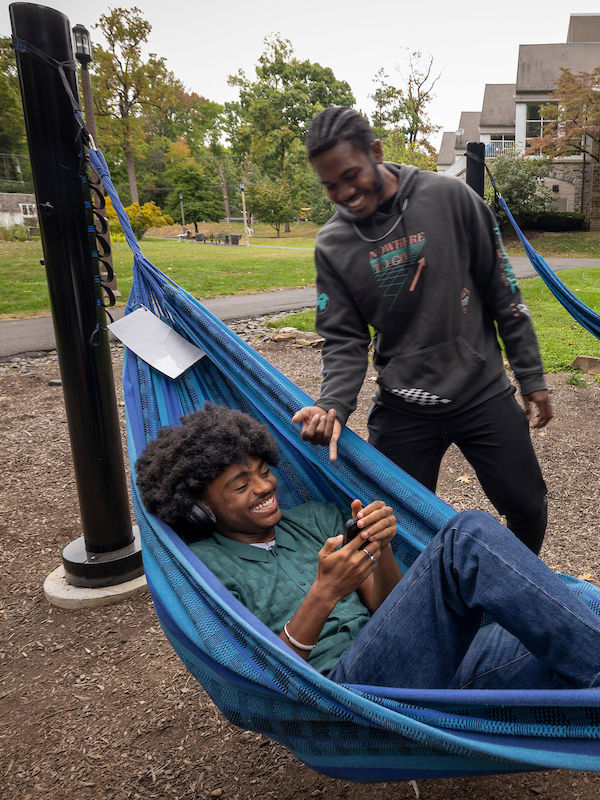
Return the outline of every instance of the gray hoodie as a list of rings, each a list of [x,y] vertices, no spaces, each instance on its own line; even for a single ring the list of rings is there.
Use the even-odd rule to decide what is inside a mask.
[[[325,409],[335,408],[342,424],[352,412],[365,375],[370,341],[370,325],[374,330],[374,355],[381,400],[421,416],[447,415],[499,393],[509,387],[495,325],[504,344],[509,362],[524,394],[546,388],[537,339],[513,271],[504,250],[497,224],[483,200],[461,181],[411,167],[385,163],[398,178],[398,190],[387,214],[378,210],[370,219],[358,221],[342,206],[316,236],[317,293],[316,329],[325,339],[322,356],[323,385],[317,405]]]

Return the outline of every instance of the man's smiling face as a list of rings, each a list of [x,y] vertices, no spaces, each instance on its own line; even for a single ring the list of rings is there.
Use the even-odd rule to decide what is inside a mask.
[[[268,465],[263,461],[251,456],[241,458],[225,469],[223,473],[206,488],[202,499],[210,507],[217,519],[216,530],[223,535],[236,540],[251,543],[270,541],[273,537],[273,527],[282,519],[277,500],[277,482]]]
[[[350,141],[342,140],[332,148],[314,157],[311,162],[330,199],[335,203],[344,207],[358,219],[366,219],[374,213],[380,203],[395,192],[396,184],[395,178],[383,165],[383,156],[380,143],[377,139],[373,144],[371,151],[365,152]]]

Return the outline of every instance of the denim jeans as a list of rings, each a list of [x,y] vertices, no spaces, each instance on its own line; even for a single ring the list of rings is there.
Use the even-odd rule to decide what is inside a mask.
[[[365,684],[419,688],[587,688],[600,685],[600,620],[545,564],[503,526],[485,512],[467,511],[454,516],[439,532],[371,618],[328,676],[338,683]],[[479,629],[484,611],[495,621]]]

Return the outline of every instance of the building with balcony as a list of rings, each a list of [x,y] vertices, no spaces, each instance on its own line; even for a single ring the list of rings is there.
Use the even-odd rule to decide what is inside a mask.
[[[524,152],[530,140],[543,134],[544,126],[549,122],[540,116],[540,107],[547,104],[564,67],[574,73],[591,72],[600,65],[600,14],[571,14],[565,43],[519,45],[517,61],[516,80],[514,84],[486,84],[481,112],[462,112],[457,132],[444,132],[437,162],[438,171],[464,178],[466,171],[465,153],[467,141],[480,141],[486,143],[486,158],[491,159],[514,150]],[[600,227],[600,166],[595,169],[591,159],[583,154],[554,159],[552,172],[545,182],[551,189],[556,210],[584,212],[593,228]],[[469,129],[469,138],[465,139],[462,121],[466,113],[471,121],[479,115],[478,130]]]

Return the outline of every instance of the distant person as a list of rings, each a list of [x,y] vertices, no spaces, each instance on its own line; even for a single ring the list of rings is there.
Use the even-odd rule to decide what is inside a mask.
[[[492,214],[480,197],[461,181],[406,166],[384,162],[381,144],[364,118],[348,107],[331,107],[314,117],[306,138],[307,155],[337,211],[319,233],[316,242],[317,297],[316,329],[323,338],[321,394],[314,405],[300,409],[292,419],[302,423],[301,438],[329,447],[331,460],[336,458],[338,440],[364,380],[371,341],[369,326],[374,327],[373,362],[379,381],[368,420],[369,442],[428,488],[435,492],[442,456],[454,441],[476,471],[483,489],[499,513],[506,516],[508,526],[535,554],[540,551],[547,524],[547,490],[531,441],[529,427],[543,428],[553,416],[535,332]],[[505,369],[497,331],[521,390],[525,410],[517,403]]]
[[[136,462],[137,481],[146,509],[187,537],[190,547],[231,593],[300,656],[335,682],[423,688],[531,689],[584,688],[600,685],[600,620],[545,564],[486,512],[470,511],[454,516],[440,530],[403,577],[389,545],[397,531],[393,510],[381,500],[351,502],[351,514],[358,519],[359,534],[345,545],[342,534],[347,512],[330,503],[310,502],[283,511],[279,508],[276,479],[270,467],[278,462],[278,447],[264,425],[241,411],[210,405],[183,418],[181,426],[161,429]],[[479,629],[484,612],[496,621]]]

